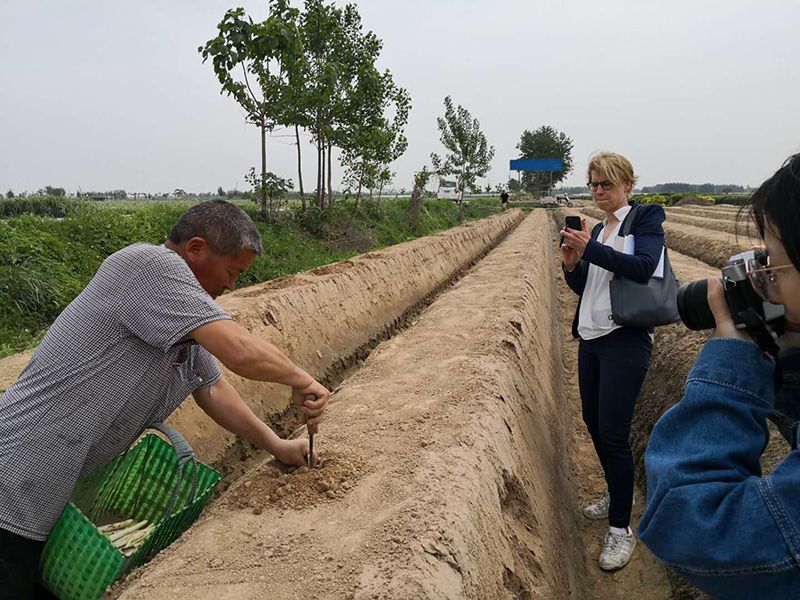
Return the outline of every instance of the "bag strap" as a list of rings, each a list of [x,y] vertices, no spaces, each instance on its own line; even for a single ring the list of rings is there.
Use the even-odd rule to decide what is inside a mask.
[[[634,203],[631,207],[631,209],[623,222],[621,235],[624,237],[630,235],[630,233],[636,213],[642,204]],[[664,258],[664,277],[666,277],[668,273],[674,275],[672,271],[668,255],[668,250],[666,241],[664,241],[662,250]],[[615,278],[617,277],[615,273]]]
[[[198,470],[197,463],[194,451],[184,437],[176,430],[162,423],[156,423],[149,427],[156,430],[167,436],[175,451],[178,461],[178,480],[164,514],[164,518],[171,515],[177,500],[183,480],[185,464],[191,461],[192,469],[192,484],[188,501],[188,505],[194,501],[198,486]]]
[[[165,435],[169,440],[175,451],[177,459],[177,481],[164,512],[162,519],[170,516],[175,508],[184,477],[184,467],[189,461],[192,466],[192,483],[187,504],[194,502],[198,487],[198,467],[194,451],[184,437],[176,430],[162,423],[155,423],[146,428],[158,431]],[[138,487],[142,485],[140,479],[135,496],[135,502],[137,506],[140,499],[140,491]],[[148,444],[145,450],[145,464],[147,461],[147,454],[152,446]]]

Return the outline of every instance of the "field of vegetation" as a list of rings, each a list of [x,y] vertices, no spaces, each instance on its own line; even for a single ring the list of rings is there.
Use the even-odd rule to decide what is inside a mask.
[[[0,315],[0,357],[23,350],[37,343],[48,326],[84,287],[107,256],[134,242],[163,243],[173,224],[192,202],[83,202],[62,198],[29,198],[0,200]],[[298,272],[347,258],[357,253],[397,243],[452,227],[458,223],[458,207],[450,201],[424,201],[416,230],[412,227],[406,213],[408,200],[384,200],[380,202],[362,202],[355,211],[352,201],[337,201],[323,211],[313,207],[305,209],[289,208],[276,219],[264,221],[254,203],[243,201],[239,204],[254,218],[261,232],[265,251],[238,283],[244,286]],[[480,218],[498,209],[496,199],[471,199],[465,208],[465,219]]]

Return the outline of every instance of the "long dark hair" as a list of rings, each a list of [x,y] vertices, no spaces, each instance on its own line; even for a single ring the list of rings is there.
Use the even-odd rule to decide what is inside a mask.
[[[780,238],[789,258],[796,269],[800,271],[800,152],[788,158],[777,172],[763,183],[752,195],[748,204],[743,209],[751,215],[763,240],[767,226]]]

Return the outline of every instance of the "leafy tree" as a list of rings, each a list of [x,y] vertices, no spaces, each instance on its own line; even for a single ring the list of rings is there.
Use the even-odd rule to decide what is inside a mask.
[[[232,96],[245,111],[247,121],[257,126],[261,134],[261,182],[267,179],[266,133],[279,123],[286,111],[287,101],[291,98],[289,76],[297,70],[296,64],[300,56],[300,38],[296,26],[298,11],[290,7],[288,0],[270,0],[270,15],[265,21],[257,23],[247,16],[242,8],[228,10],[217,27],[220,34],[198,49],[205,61],[211,58],[214,71],[222,87],[221,92]],[[268,211],[267,186],[260,185],[262,213]]]
[[[217,196],[223,197],[226,196],[226,192],[224,190],[221,186],[219,186],[217,192]]]
[[[65,197],[66,193],[65,189],[60,187],[54,187],[49,185],[42,189],[41,189],[36,192],[40,195],[52,196],[57,197]]]
[[[479,121],[473,118],[468,110],[462,106],[454,107],[450,95],[444,99],[445,115],[436,119],[440,134],[440,140],[449,152],[443,160],[435,153],[431,153],[431,160],[436,174],[441,177],[456,175],[458,188],[462,190],[469,189],[473,191],[477,190],[475,183],[476,179],[485,176],[491,168],[490,164],[495,152],[494,147],[488,146],[485,134],[481,131]],[[460,209],[460,219],[463,219],[463,202]]]
[[[318,152],[317,205],[324,208],[325,187],[331,202],[332,150],[334,146],[342,149],[342,164],[346,171],[343,179],[351,190],[356,190],[357,201],[364,186],[371,189],[377,185],[378,173],[406,150],[407,142],[402,132],[408,118],[410,100],[406,91],[395,84],[389,70],[381,72],[375,66],[383,44],[373,32],[363,32],[361,18],[355,5],[348,5],[339,9],[320,0],[306,0],[305,10],[300,19],[306,74],[301,76],[303,91],[298,104],[304,108],[306,126],[314,137]]]
[[[519,181],[516,179],[511,178],[508,182],[508,189],[513,193],[517,193],[521,191],[522,187]]]
[[[572,154],[573,142],[565,133],[561,132],[550,126],[543,126],[532,132],[525,129],[517,146],[522,158],[560,158],[563,162],[563,171],[551,173],[527,172],[522,173],[522,185],[528,192],[537,195],[561,181],[572,171],[573,165]]]
[[[245,176],[245,180],[249,182],[254,190],[252,196],[258,203],[262,197],[268,197],[268,203],[264,215],[273,220],[277,217],[279,210],[284,206],[286,197],[289,189],[293,187],[292,180],[282,178],[269,171],[264,178],[256,171],[255,167],[251,167],[250,171]]]
[[[9,189],[6,194],[6,198],[10,199],[15,197],[13,190]]]

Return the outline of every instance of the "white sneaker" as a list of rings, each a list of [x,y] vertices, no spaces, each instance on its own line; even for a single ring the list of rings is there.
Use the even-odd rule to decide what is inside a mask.
[[[599,565],[602,570],[607,571],[612,571],[620,569],[627,564],[636,545],[636,539],[632,529],[630,533],[614,533],[609,529],[605,537],[602,550],[599,557]]]
[[[583,511],[584,516],[593,520],[603,520],[608,518],[610,503],[610,495],[607,490],[596,502],[584,508]],[[632,500],[632,506],[636,506],[635,496]]]
[[[585,507],[583,511],[584,516],[592,520],[602,520],[608,518],[610,503],[610,496],[608,490],[595,502]]]

